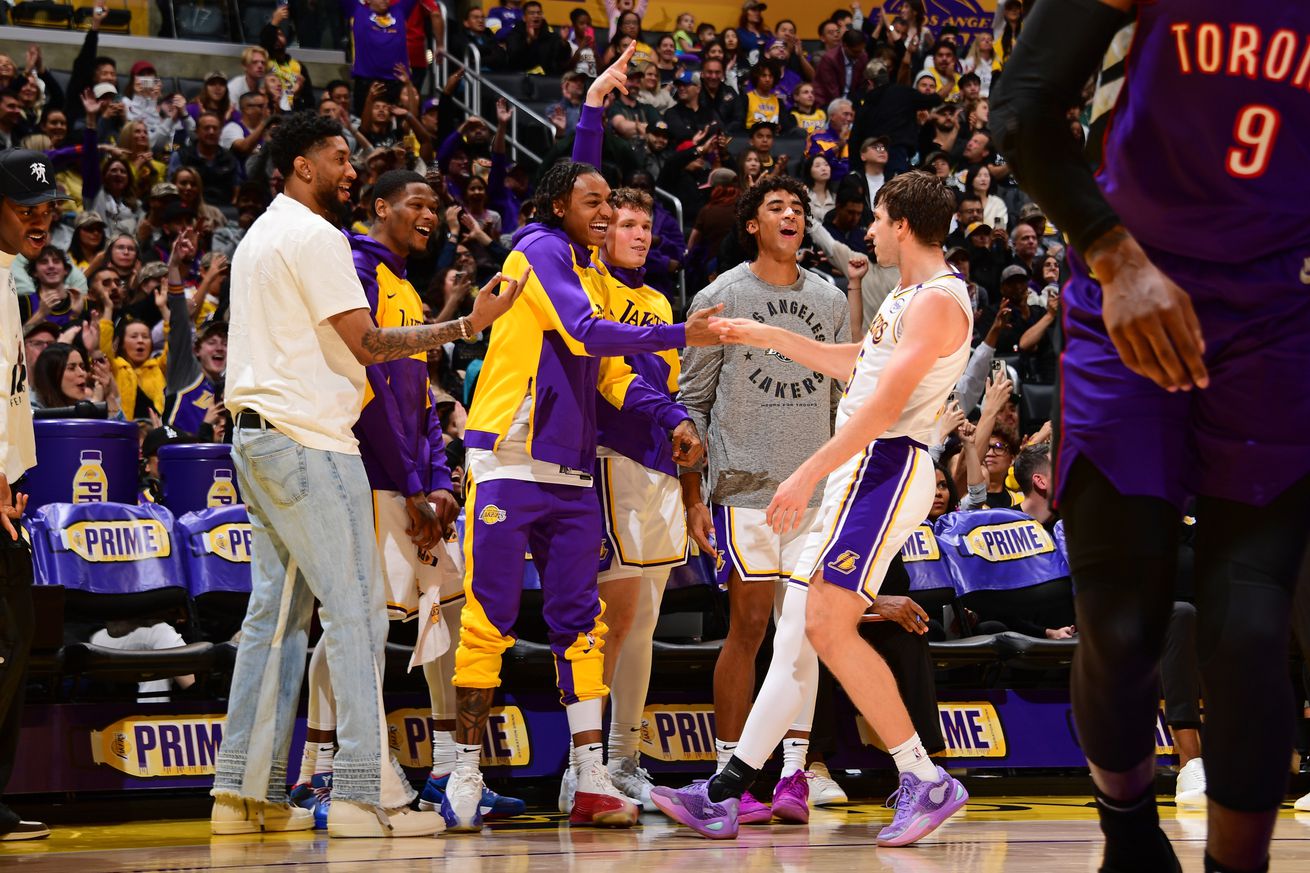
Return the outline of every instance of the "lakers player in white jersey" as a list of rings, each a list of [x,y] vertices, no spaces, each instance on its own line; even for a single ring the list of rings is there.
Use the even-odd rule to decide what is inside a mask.
[[[732,761],[712,780],[680,790],[656,789],[651,798],[666,813],[705,836],[728,839],[736,833],[738,803],[803,702],[795,689],[806,681],[817,651],[890,752],[901,774],[894,821],[877,835],[879,846],[906,846],[924,837],[962,807],[968,796],[964,787],[929,760],[886,664],[857,631],[861,615],[873,605],[889,564],[918,523],[930,510],[935,488],[933,467],[925,447],[948,397],[967,364],[972,326],[971,306],[965,284],[944,261],[941,245],[948,231],[956,200],[944,183],[929,173],[911,172],[889,181],[876,196],[873,232],[879,264],[900,268],[901,283],[885,300],[862,342],[832,346],[744,318],[711,320],[725,342],[771,349],[830,377],[849,380],[837,413],[835,435],[776,490],[765,517],[778,534],[797,528],[815,489],[826,478],[820,511],[808,538],[786,596],[807,598],[805,629],[795,628],[794,609],[784,608],[774,644],[789,648],[792,670],[775,658]]]

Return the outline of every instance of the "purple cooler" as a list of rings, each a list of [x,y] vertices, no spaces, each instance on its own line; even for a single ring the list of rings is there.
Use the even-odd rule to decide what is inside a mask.
[[[129,504],[137,504],[139,446],[138,429],[135,423],[100,420],[50,419],[34,421],[38,463],[27,474],[19,490],[29,495],[26,516],[33,517],[42,506],[53,503],[89,504],[107,502]]]
[[[184,444],[161,445],[158,454],[158,467],[163,493],[162,503],[178,516],[207,509],[241,504],[230,445],[221,443]]]

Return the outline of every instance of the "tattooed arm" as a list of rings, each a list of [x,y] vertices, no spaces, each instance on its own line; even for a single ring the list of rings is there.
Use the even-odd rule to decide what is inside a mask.
[[[393,328],[378,328],[367,309],[350,310],[331,317],[329,321],[359,362],[365,365],[400,359],[422,352],[439,348],[448,342],[475,335],[485,329],[501,315],[508,311],[518,297],[531,271],[530,267],[519,277],[513,280],[497,273],[480,291],[469,316],[438,324]],[[506,287],[498,294],[493,291],[503,281]]]

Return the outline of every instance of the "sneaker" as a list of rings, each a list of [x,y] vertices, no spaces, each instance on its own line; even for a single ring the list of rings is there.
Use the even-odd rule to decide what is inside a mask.
[[[335,838],[382,838],[427,837],[441,832],[444,828],[442,817],[435,812],[414,810],[403,807],[383,815],[373,808],[350,801],[340,799],[331,805],[327,818],[328,836]]]
[[[1308,793],[1294,802],[1293,806],[1294,810],[1310,812],[1310,793]]]
[[[523,800],[498,794],[484,784],[480,806],[480,810],[484,820],[490,820],[513,817],[525,813],[526,805]],[[426,811],[439,811],[446,792],[450,774],[439,777],[430,775],[424,787],[418,804],[420,809]]]
[[[45,838],[51,834],[47,825],[40,822],[19,820],[12,829],[0,835],[0,841],[14,841],[31,840]]]
[[[1180,806],[1206,806],[1206,781],[1202,758],[1194,758],[1180,769],[1177,776],[1176,785],[1175,803]]]
[[[809,820],[809,788],[806,771],[798,770],[792,774],[779,780],[774,789],[772,800],[772,817],[786,823],[807,824]]]
[[[738,823],[742,825],[765,823],[769,822],[772,818],[773,813],[769,806],[762,803],[755,798],[749,792],[745,792],[739,801]]]
[[[650,792],[654,785],[649,773],[640,766],[636,757],[623,757],[609,761],[607,766],[614,786],[623,794],[644,808],[651,806]]]
[[[300,783],[293,787],[289,794],[289,801],[294,805],[310,811],[314,817],[314,829],[323,830],[327,828],[327,820],[331,802],[332,773],[314,774],[310,783]]]
[[[614,785],[604,764],[596,762],[577,774],[573,804],[570,809],[569,820],[571,824],[624,828],[632,827],[638,820],[640,809],[633,801],[622,794]]]
[[[574,804],[575,795],[577,791],[577,773],[573,764],[567,763],[562,777],[558,799],[558,810],[563,814],[570,814]]]
[[[211,813],[211,832],[216,835],[225,835],[308,830],[314,828],[314,819],[312,811],[287,803],[277,804],[246,799],[238,799],[224,796],[215,798]]]
[[[481,831],[483,822],[480,801],[485,787],[480,770],[472,767],[456,768],[447,783],[446,791],[441,803],[440,812],[445,822],[447,833],[475,833]]]
[[[842,788],[832,777],[825,763],[817,762],[809,767],[809,802],[811,807],[820,807],[848,802],[848,797]]]
[[[878,833],[876,842],[877,846],[892,847],[910,845],[932,832],[963,806],[969,795],[962,784],[937,766],[937,780],[925,783],[912,773],[901,773],[899,790],[889,797],[887,805],[896,809],[892,823]]]
[[[739,801],[731,797],[717,803],[709,799],[707,792],[708,781],[697,781],[682,789],[674,789],[662,786],[654,788],[651,793],[651,799],[655,806],[673,820],[690,828],[700,835],[712,839],[732,839],[737,836],[739,820]]]

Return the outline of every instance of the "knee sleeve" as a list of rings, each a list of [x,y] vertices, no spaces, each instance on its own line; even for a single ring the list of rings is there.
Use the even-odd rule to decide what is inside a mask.
[[[1287,761],[1294,734],[1292,690],[1287,665],[1293,595],[1310,529],[1310,481],[1307,477],[1265,508],[1225,500],[1203,499],[1198,502],[1197,574],[1198,648],[1207,708],[1204,733],[1207,767],[1207,792],[1221,805],[1242,812],[1264,812],[1278,808],[1286,791],[1288,775]]]
[[[1160,690],[1159,666],[1172,605],[1180,514],[1171,504],[1156,498],[1123,496],[1094,466],[1080,458],[1070,473],[1063,510],[1068,541],[1069,560],[1077,593],[1075,603],[1079,640],[1072,675],[1072,701],[1080,741],[1089,762],[1111,772],[1126,772],[1154,754],[1154,730]]]

